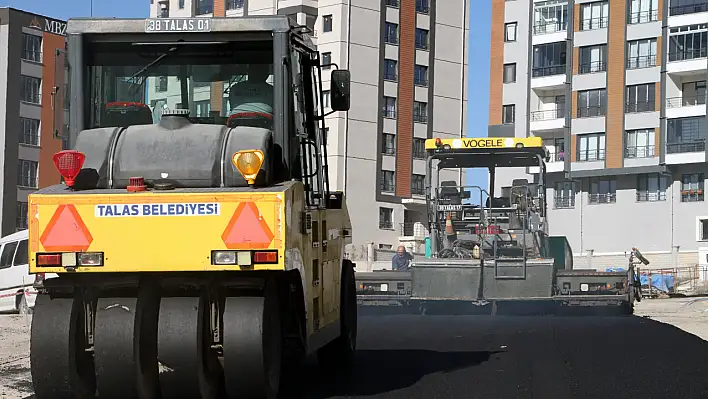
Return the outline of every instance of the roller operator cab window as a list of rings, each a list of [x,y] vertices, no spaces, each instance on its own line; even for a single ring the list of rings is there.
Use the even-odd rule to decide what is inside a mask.
[[[106,127],[158,123],[164,113],[188,114],[191,123],[243,125],[272,129],[274,113],[273,48],[271,39],[262,41],[180,44],[90,43],[88,51],[88,91],[90,98],[87,106],[86,127]]]

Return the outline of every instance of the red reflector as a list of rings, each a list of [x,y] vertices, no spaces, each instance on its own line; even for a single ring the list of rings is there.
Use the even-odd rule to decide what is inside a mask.
[[[133,177],[129,178],[129,184],[126,189],[130,192],[134,192],[145,191],[146,189],[145,182],[143,177]]]
[[[254,257],[253,255],[254,260],[253,263],[277,263],[277,252],[254,252]]]
[[[85,161],[85,154],[74,150],[64,150],[53,155],[53,160],[56,167],[61,176],[63,177],[67,186],[71,188],[74,184],[75,179],[79,173]]]
[[[442,145],[442,142],[440,138],[436,138],[435,143],[435,145],[439,147],[440,146]]]
[[[42,254],[37,256],[37,266],[61,266],[61,254]]]
[[[44,281],[45,277],[45,273],[36,273],[35,276],[35,283],[40,283]]]

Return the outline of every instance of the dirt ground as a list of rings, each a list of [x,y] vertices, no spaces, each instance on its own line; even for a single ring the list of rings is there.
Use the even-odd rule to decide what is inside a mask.
[[[31,316],[7,315],[0,314],[0,399],[22,399],[32,395],[31,377],[29,371],[29,335],[31,323]],[[649,318],[656,321],[673,325],[708,341],[708,298],[698,298],[646,299],[636,305],[635,316]]]

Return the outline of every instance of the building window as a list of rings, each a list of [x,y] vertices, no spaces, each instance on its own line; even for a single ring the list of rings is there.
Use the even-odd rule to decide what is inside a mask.
[[[383,117],[388,118],[395,118],[396,116],[396,98],[392,97],[389,97],[385,96],[384,99],[383,110],[382,108]]]
[[[396,81],[397,79],[397,61],[388,59],[384,59],[384,80],[392,81]]]
[[[387,193],[391,193],[395,191],[395,173],[392,171],[387,171],[383,170],[381,174],[380,190]]]
[[[40,104],[41,100],[41,79],[34,77],[26,76],[21,74],[21,94],[21,101],[33,104]]]
[[[606,113],[607,98],[606,97],[606,89],[591,89],[593,90],[578,91],[577,95],[578,97],[577,104],[578,102],[577,117],[579,118],[604,116]]]
[[[323,90],[322,93],[322,103],[324,108],[326,109],[330,107],[330,90]]]
[[[503,83],[512,83],[516,82],[516,63],[512,63],[508,64],[504,65],[503,79]]]
[[[178,8],[180,9],[184,9],[185,5],[185,0],[179,0],[178,4]]]
[[[425,176],[423,175],[414,174],[412,175],[411,186],[411,194],[414,195],[425,195]]]
[[[580,15],[580,30],[590,30],[604,28],[608,27],[608,18],[609,14],[608,5],[608,1],[600,1],[596,2],[581,4]]]
[[[322,54],[322,59],[321,64],[322,62],[322,69],[327,70],[331,68],[332,59],[331,58],[331,52],[325,52],[323,53]]]
[[[670,16],[682,15],[696,13],[704,12],[708,11],[708,2],[703,1],[699,0],[684,0],[682,1],[672,0],[670,4],[669,11]]]
[[[420,123],[427,123],[427,103],[424,102],[414,101],[413,108],[413,121]]]
[[[628,24],[633,24],[650,22],[658,20],[658,6],[659,0],[631,0],[630,10],[627,21]]]
[[[691,174],[682,174],[681,199],[682,202],[695,202],[704,201],[704,173],[693,173]]]
[[[516,21],[511,23],[506,23],[505,26],[505,42],[512,42],[516,41],[517,29],[517,25]]]
[[[23,32],[23,50],[22,59],[38,63],[42,61],[41,55],[42,43],[42,37],[29,34]]]
[[[708,25],[707,23],[670,28],[669,41],[669,61],[681,61],[704,58],[708,55]]]
[[[634,113],[655,111],[656,87],[656,83],[651,83],[645,84],[626,86],[625,109],[625,113]]]
[[[168,89],[168,77],[164,76],[160,76],[155,79],[155,88],[156,92],[166,92]]]
[[[414,138],[413,141],[413,158],[416,159],[425,159],[425,139],[418,138]]]
[[[515,123],[515,106],[516,105],[513,104],[509,105],[503,105],[502,116],[502,123],[505,124],[511,124]]]
[[[643,129],[627,131],[626,134],[626,139],[625,158],[651,158],[655,156],[655,130],[653,129]]]
[[[199,117],[209,117],[211,102],[210,100],[205,100],[201,101],[197,101],[193,103],[196,109],[196,116]]]
[[[595,133],[591,134],[577,135],[577,161],[597,161],[605,159],[605,133]]]
[[[197,2],[195,10],[195,15],[213,14],[213,10],[214,0],[197,0]]]
[[[637,201],[642,202],[662,201],[666,200],[666,190],[667,184],[666,177],[657,173],[640,175],[637,178],[638,180],[636,193]]]
[[[691,117],[669,119],[667,122],[667,143],[666,148],[667,154],[695,152],[701,152],[705,151],[705,140],[702,132],[706,132],[706,117],[701,116]]]
[[[630,41],[627,44],[627,69],[634,69],[654,67],[656,66],[657,56],[657,42],[656,38],[651,38],[649,39],[645,39]]]
[[[22,187],[31,188],[38,188],[38,162],[20,159],[18,162],[18,178],[17,185]]]
[[[414,70],[414,84],[418,86],[424,87],[428,87],[428,67],[420,65],[415,65]]]
[[[388,44],[392,44],[394,45],[398,44],[398,25],[394,23],[386,22],[384,30],[384,42]]]
[[[564,209],[573,208],[575,203],[575,182],[571,181],[564,181],[562,182],[558,182],[555,184],[554,195],[554,207],[557,209]]]
[[[561,75],[566,73],[566,42],[557,42],[555,43],[551,43],[533,46],[533,60],[532,77],[540,77],[556,75]]]
[[[589,203],[593,204],[612,203],[616,202],[616,179],[591,179],[590,182]]]
[[[244,0],[227,0],[226,9],[227,10],[234,10],[243,9],[244,7]]]
[[[395,155],[395,137],[397,137],[393,134],[384,133],[383,136],[381,152],[384,155]]]
[[[16,230],[24,230],[28,228],[28,202],[17,202],[16,207]]]
[[[579,50],[579,73],[581,74],[602,72],[606,71],[607,67],[606,63],[607,57],[607,44],[601,44],[603,45],[598,45],[582,47]]]
[[[393,209],[389,208],[379,207],[379,229],[393,229]]]
[[[40,121],[35,119],[20,117],[21,126],[21,130],[19,139],[19,143],[28,145],[37,146],[39,145],[39,141],[40,133],[39,129]]]
[[[332,15],[325,15],[321,18],[323,18],[323,32],[332,32],[333,24],[333,20]]]
[[[567,21],[568,7],[567,0],[548,0],[550,1],[536,2],[534,4],[534,22],[533,31],[533,35],[566,31],[567,29]]]
[[[425,29],[416,28],[415,35],[415,46],[417,49],[428,50],[429,46],[429,31]]]
[[[429,0],[416,0],[416,11],[419,13],[428,14],[429,12],[430,7]]]
[[[386,6],[391,7],[395,7],[395,8],[399,7],[399,0],[386,0]]]

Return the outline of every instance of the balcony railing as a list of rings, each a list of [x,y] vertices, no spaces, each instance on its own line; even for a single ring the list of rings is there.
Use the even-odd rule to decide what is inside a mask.
[[[395,192],[395,184],[389,183],[384,183],[380,184],[380,191],[386,193],[390,193]]]
[[[566,65],[564,64],[562,65],[558,65],[538,67],[534,67],[532,70],[532,77],[541,77],[557,75],[561,75],[566,73]]]
[[[426,228],[424,224],[420,222],[405,222],[399,224],[400,231],[399,235],[406,237],[428,237],[429,233]]]
[[[639,202],[643,202],[662,201],[666,200],[666,191],[657,191],[659,192],[651,191],[652,192],[646,191],[636,191],[636,200]]]
[[[651,102],[625,103],[625,113],[630,113],[651,112],[656,110],[655,104],[652,100]]]
[[[21,94],[21,101],[32,104],[41,104],[41,95],[38,93],[27,93],[25,94]]]
[[[379,223],[379,229],[384,229],[389,230],[393,229],[393,222],[390,220],[380,220]]]
[[[383,147],[381,152],[383,156],[384,155],[395,155],[395,147],[391,146],[392,147]]]
[[[395,72],[385,72],[383,76],[384,80],[391,81],[397,81],[397,77]]]
[[[428,117],[427,119],[427,114],[417,113],[414,112],[413,115],[413,120],[414,122],[423,123],[427,123]]]
[[[565,118],[565,111],[563,107],[559,107],[549,110],[543,110],[535,111],[531,112],[531,122],[537,121],[541,121],[552,120],[558,119]]]
[[[551,158],[550,162],[560,162],[564,161],[565,155],[566,154],[562,151],[559,152],[551,154]]]
[[[669,15],[672,16],[682,15],[694,13],[704,12],[708,11],[708,2],[703,2],[705,3],[694,4],[678,5],[669,7]]]
[[[658,10],[651,10],[649,11],[644,11],[636,12],[632,13],[627,16],[627,24],[634,24],[652,22],[658,20]]]
[[[41,63],[42,61],[42,52],[38,50],[24,50],[22,55],[22,59],[26,61]]]
[[[667,98],[667,108],[677,108],[691,106],[702,105],[706,105],[706,98],[705,94],[703,95],[698,95]]]
[[[426,87],[428,86],[428,81],[427,79],[419,78],[414,78],[414,84],[415,86]]]
[[[699,202],[704,201],[704,190],[701,188],[694,189],[681,189],[681,202]]]
[[[588,198],[589,204],[597,204],[616,203],[616,193],[590,193]]]
[[[636,69],[654,67],[656,66],[657,58],[658,57],[654,54],[648,55],[632,57],[628,58],[626,68],[629,69]]]
[[[605,149],[598,149],[596,150],[588,150],[582,151],[582,150],[577,153],[576,160],[580,162],[587,161],[599,161],[605,159]]]
[[[708,48],[701,48],[697,49],[689,49],[677,52],[669,53],[669,62],[687,61],[695,59],[706,58],[708,55]]]
[[[647,145],[645,146],[633,146],[625,148],[625,158],[651,158],[655,156],[655,145]]]
[[[536,23],[533,27],[533,34],[535,35],[551,33],[559,32],[563,32],[567,30],[567,22],[551,22],[547,23]]]
[[[599,18],[585,19],[581,20],[580,26],[580,30],[584,31],[596,29],[607,28],[608,24],[608,17],[597,17]]]
[[[574,208],[575,204],[575,198],[573,197],[554,197],[554,207],[558,209],[565,209]]]
[[[244,0],[227,0],[226,3],[226,10],[232,10],[243,9],[244,7]]]
[[[386,6],[393,7],[399,7],[399,0],[386,0]]]
[[[594,61],[590,62],[582,63],[579,66],[579,73],[582,74],[602,72],[606,71],[607,67],[607,63],[604,61]]]
[[[396,116],[396,111],[391,109],[383,109],[382,112],[383,117],[385,118],[389,118],[394,119]]]
[[[577,110],[577,118],[605,116],[606,112],[606,105],[598,105],[600,106],[579,107]]]
[[[666,150],[667,154],[688,153],[697,152],[701,152],[705,151],[705,140],[697,140],[692,142],[670,143],[666,143]]]

